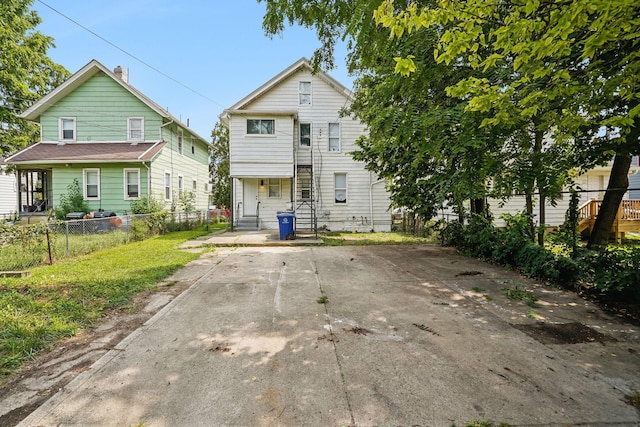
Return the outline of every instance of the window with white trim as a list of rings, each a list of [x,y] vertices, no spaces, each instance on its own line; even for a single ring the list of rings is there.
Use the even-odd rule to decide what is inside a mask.
[[[281,179],[279,178],[269,178],[268,181],[268,198],[281,198]]]
[[[334,173],[334,182],[335,204],[347,204],[347,173]]]
[[[275,135],[275,119],[247,119],[247,134],[256,135]]]
[[[181,195],[183,194],[184,190],[184,179],[182,175],[179,175],[178,178],[178,194]]]
[[[83,170],[83,196],[85,200],[100,200],[100,168],[88,168]]]
[[[341,152],[340,129],[340,123],[328,123],[328,138],[329,140],[328,144],[328,148],[330,152]]]
[[[191,154],[195,154],[195,139],[193,136],[191,139]]]
[[[311,124],[309,123],[300,123],[299,127],[300,137],[300,147],[306,148],[311,147]]]
[[[171,200],[172,198],[171,177],[171,173],[169,172],[165,172],[164,177],[164,196],[165,200]]]
[[[76,141],[76,119],[71,117],[61,117],[59,120],[59,141]]]
[[[179,154],[183,154],[183,133],[182,129],[180,129],[178,130],[177,141],[177,150]]]
[[[311,105],[312,97],[312,83],[309,81],[300,81],[299,84],[299,105]]]
[[[125,200],[136,200],[140,198],[140,169],[124,169],[124,190]]]
[[[144,140],[144,117],[129,117],[128,120],[128,141],[140,141]]]
[[[197,181],[196,179],[192,179],[192,191],[195,192],[197,191]]]

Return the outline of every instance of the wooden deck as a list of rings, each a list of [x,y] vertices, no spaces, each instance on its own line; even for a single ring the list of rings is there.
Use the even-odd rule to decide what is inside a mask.
[[[617,242],[621,242],[626,232],[640,232],[640,200],[623,200],[618,211],[611,231]],[[578,232],[590,233],[593,229],[602,201],[603,200],[591,200],[583,204],[579,209],[579,219]]]

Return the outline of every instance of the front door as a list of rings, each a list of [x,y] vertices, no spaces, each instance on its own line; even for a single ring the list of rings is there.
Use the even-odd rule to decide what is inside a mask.
[[[258,201],[258,179],[243,179],[243,216],[256,216],[256,213]]]

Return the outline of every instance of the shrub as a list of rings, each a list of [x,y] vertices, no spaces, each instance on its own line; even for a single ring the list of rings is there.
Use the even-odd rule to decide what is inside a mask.
[[[65,220],[68,213],[75,212],[81,212],[88,213],[89,209],[88,205],[84,199],[83,193],[80,185],[78,179],[74,179],[72,183],[67,186],[67,193],[60,196],[60,204],[56,210],[56,217],[60,220]]]

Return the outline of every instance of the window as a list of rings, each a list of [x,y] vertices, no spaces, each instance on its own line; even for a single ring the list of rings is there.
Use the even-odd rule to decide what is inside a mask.
[[[247,119],[247,134],[258,135],[275,135],[275,124],[273,119]]]
[[[311,147],[311,124],[307,123],[301,123],[300,126],[300,147]]]
[[[208,183],[204,183],[204,192],[208,193],[209,191],[209,185]]]
[[[195,192],[197,191],[197,181],[196,179],[192,179],[192,191]]]
[[[340,143],[340,123],[329,123],[329,151],[334,152],[338,152],[341,150]]]
[[[165,172],[164,187],[164,194],[165,200],[171,200],[172,196],[171,181],[171,173],[167,172]]]
[[[139,141],[144,140],[144,118],[137,117],[133,117],[128,119],[128,141]]]
[[[59,127],[59,141],[76,141],[76,123],[75,118],[60,118]]]
[[[193,136],[191,139],[191,153],[194,154],[195,154],[195,139]]]
[[[124,188],[125,200],[139,199],[140,195],[140,169],[124,169]]]
[[[275,179],[271,178],[269,179],[268,180],[268,197],[271,198],[280,198],[281,196],[281,179],[277,178]]]
[[[83,169],[83,193],[84,199],[89,200],[100,200],[100,169]]]
[[[184,190],[184,181],[183,176],[179,175],[178,178],[178,194],[181,195],[183,194]]]
[[[299,105],[311,105],[312,91],[312,85],[310,81],[299,82]]]
[[[343,204],[347,203],[347,173],[335,173],[334,176],[335,200],[335,203]]]
[[[182,129],[179,129],[177,138],[178,140],[177,146],[177,150],[179,154],[183,154],[183,133]]]

